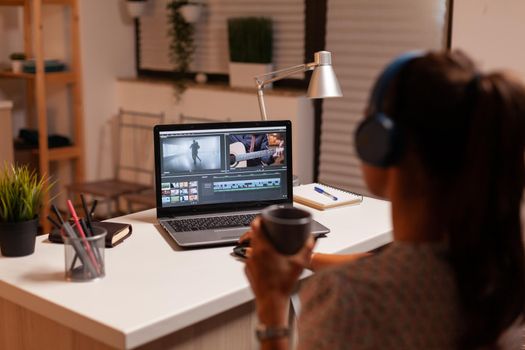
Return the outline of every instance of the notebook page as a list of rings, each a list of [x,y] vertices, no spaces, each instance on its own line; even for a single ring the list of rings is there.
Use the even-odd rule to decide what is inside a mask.
[[[295,201],[321,210],[342,205],[353,204],[361,203],[363,197],[360,195],[338,189],[326,185],[315,183],[293,187],[293,196]],[[331,195],[337,197],[337,201],[325,194],[315,191],[315,187],[321,188],[322,190]]]

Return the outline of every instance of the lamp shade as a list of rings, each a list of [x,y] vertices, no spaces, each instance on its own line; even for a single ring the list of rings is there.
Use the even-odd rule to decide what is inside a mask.
[[[316,65],[313,71],[310,81],[307,93],[307,98],[320,98],[341,97],[342,95],[341,89],[331,64],[331,52],[326,51],[315,52],[315,63]]]

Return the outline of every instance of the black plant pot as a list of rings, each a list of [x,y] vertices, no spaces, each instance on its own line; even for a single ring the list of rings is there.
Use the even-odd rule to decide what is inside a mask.
[[[34,251],[38,225],[38,219],[28,220],[28,221],[9,223],[0,222],[0,250],[3,256],[10,257],[17,257],[31,255]]]

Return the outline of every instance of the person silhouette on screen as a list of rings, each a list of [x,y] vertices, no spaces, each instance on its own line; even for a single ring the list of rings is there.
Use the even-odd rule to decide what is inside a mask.
[[[190,146],[192,153],[192,157],[194,164],[195,167],[197,158],[198,159],[200,163],[202,161],[200,157],[198,155],[198,151],[200,148],[200,146],[198,142],[195,141],[197,140],[193,140],[192,144]]]

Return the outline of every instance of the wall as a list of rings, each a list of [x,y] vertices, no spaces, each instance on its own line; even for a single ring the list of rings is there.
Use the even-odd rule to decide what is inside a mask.
[[[117,77],[126,76],[135,76],[134,29],[133,23],[126,13],[123,0],[80,0],[81,42],[83,74],[84,117],[86,154],[86,178],[90,180],[111,176],[113,168],[111,158],[102,156],[110,146],[109,122],[118,110],[118,105],[116,93],[116,85]]]
[[[0,6],[0,38],[2,38],[0,44],[0,69],[10,68],[9,55],[14,52],[23,52],[24,48],[23,37],[22,31],[19,29],[23,27],[23,13],[19,8],[10,6]],[[13,133],[17,133],[18,129],[24,124],[24,116],[21,109],[25,104],[24,85],[22,81],[6,80],[0,79],[0,100],[9,100],[13,101],[12,122]]]
[[[521,0],[462,0],[454,2],[452,47],[463,49],[477,60],[483,69],[513,69],[525,80],[525,47],[522,42],[525,35],[525,1]]]
[[[525,47],[522,42],[525,35],[525,1],[521,0],[461,0],[455,2],[453,17],[452,48],[462,48],[475,59],[482,69],[490,70],[497,69],[509,69],[520,75],[521,79],[525,80]],[[525,225],[525,197],[521,207],[522,225]]]

